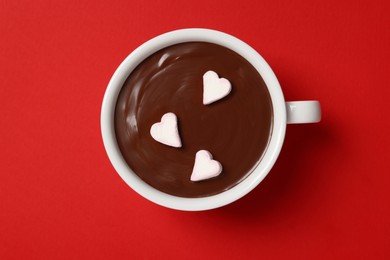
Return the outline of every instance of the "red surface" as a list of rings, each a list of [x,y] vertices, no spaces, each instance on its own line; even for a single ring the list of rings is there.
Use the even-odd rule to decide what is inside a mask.
[[[0,5],[0,124],[0,259],[155,259],[163,257],[173,259],[390,259],[389,119],[390,57],[390,7],[387,1],[274,1],[195,1],[65,1],[2,1]],[[221,30],[241,38],[260,52],[270,64],[279,78],[287,100],[318,99],[322,103],[323,121],[316,125],[288,125],[285,144],[275,167],[261,185],[243,199],[221,209],[197,213],[175,211],[152,204],[133,192],[118,176],[107,158],[101,139],[99,121],[101,103],[106,86],[116,67],[135,47],[152,37],[167,31],[187,27],[205,27]]]

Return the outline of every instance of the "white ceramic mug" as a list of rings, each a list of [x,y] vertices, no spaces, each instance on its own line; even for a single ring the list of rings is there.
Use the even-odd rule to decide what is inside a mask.
[[[265,177],[273,166],[283,145],[287,123],[310,123],[319,122],[321,118],[320,105],[318,101],[307,101],[285,102],[283,94],[277,78],[268,64],[253,48],[237,38],[222,32],[208,29],[182,29],[160,35],[144,43],[131,53],[119,66],[109,82],[103,101],[101,113],[101,129],[104,145],[109,158],[115,169],[124,181],[135,191],[150,201],[169,208],[181,210],[196,211],[212,209],[226,205],[244,196],[258,185]],[[273,110],[273,128],[269,145],[261,161],[251,174],[238,184],[226,191],[212,196],[199,198],[186,198],[173,196],[162,192],[150,186],[144,182],[132,171],[123,158],[117,144],[114,128],[114,113],[118,95],[125,81],[131,72],[146,58],[161,49],[175,44],[194,41],[215,43],[228,48],[239,54],[252,64],[262,77],[267,86],[272,100]]]

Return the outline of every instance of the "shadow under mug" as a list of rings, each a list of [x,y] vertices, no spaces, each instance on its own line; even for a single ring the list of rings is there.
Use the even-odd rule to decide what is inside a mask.
[[[244,196],[257,186],[265,177],[271,169],[278,157],[284,141],[287,123],[312,123],[319,122],[321,118],[321,109],[318,101],[303,101],[285,102],[282,90],[276,77],[269,65],[252,47],[235,37],[219,31],[207,29],[192,28],[173,31],[158,36],[146,42],[133,51],[120,65],[113,75],[109,83],[104,96],[101,111],[101,131],[104,145],[109,158],[116,171],[125,182],[135,191],[145,198],[159,205],[178,210],[195,211],[207,210],[220,207],[233,202]],[[156,52],[166,47],[179,43],[194,42],[208,42],[220,45],[230,49],[242,56],[259,72],[267,87],[271,97],[273,109],[273,128],[268,147],[261,161],[245,179],[233,187],[221,193],[209,197],[193,198],[178,197],[164,193],[152,187],[141,180],[126,163],[119,149],[116,139],[114,125],[114,116],[117,99],[120,91],[125,81],[133,70],[145,59]]]

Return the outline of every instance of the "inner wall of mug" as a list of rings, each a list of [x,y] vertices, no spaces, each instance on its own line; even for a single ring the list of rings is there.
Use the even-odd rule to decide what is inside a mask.
[[[108,156],[117,172],[130,187],[145,198],[163,206],[175,209],[194,211],[216,208],[232,202],[240,198],[249,192],[260,183],[272,167],[280,151],[284,138],[286,123],[286,115],[285,104],[281,89],[276,77],[264,59],[253,49],[249,45],[234,37],[224,33],[207,29],[184,29],[163,34],[152,39],[140,46],[127,57],[118,68],[114,74],[109,84],[103,101],[101,119],[101,124],[103,140]],[[208,197],[196,198],[183,198],[165,194],[143,182],[131,169],[124,160],[117,144],[114,127],[114,115],[117,97],[125,81],[132,71],[145,59],[156,52],[166,47],[185,42],[207,42],[214,43],[229,48],[240,55],[251,63],[260,74],[264,81],[267,87],[271,97],[273,109],[273,129],[268,147],[256,168],[242,181],[235,186],[225,192]]]

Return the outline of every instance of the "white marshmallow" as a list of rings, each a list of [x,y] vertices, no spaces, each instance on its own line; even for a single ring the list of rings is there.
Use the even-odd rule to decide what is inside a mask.
[[[199,181],[215,177],[219,175],[222,171],[222,166],[219,161],[213,160],[212,161],[212,157],[211,153],[205,150],[201,150],[196,153],[194,167],[193,166],[193,171],[191,177],[191,181]]]
[[[159,142],[166,145],[174,147],[178,147],[177,148],[182,146],[181,141],[178,130],[177,119],[176,115],[175,114],[170,112],[163,115],[160,122],[153,124],[150,130],[150,133],[153,138],[154,139]]]
[[[221,99],[226,96],[231,92],[231,84],[228,79],[223,78],[219,78],[216,72],[210,70],[206,72],[203,76],[203,104],[206,105],[210,104],[216,101]]]

